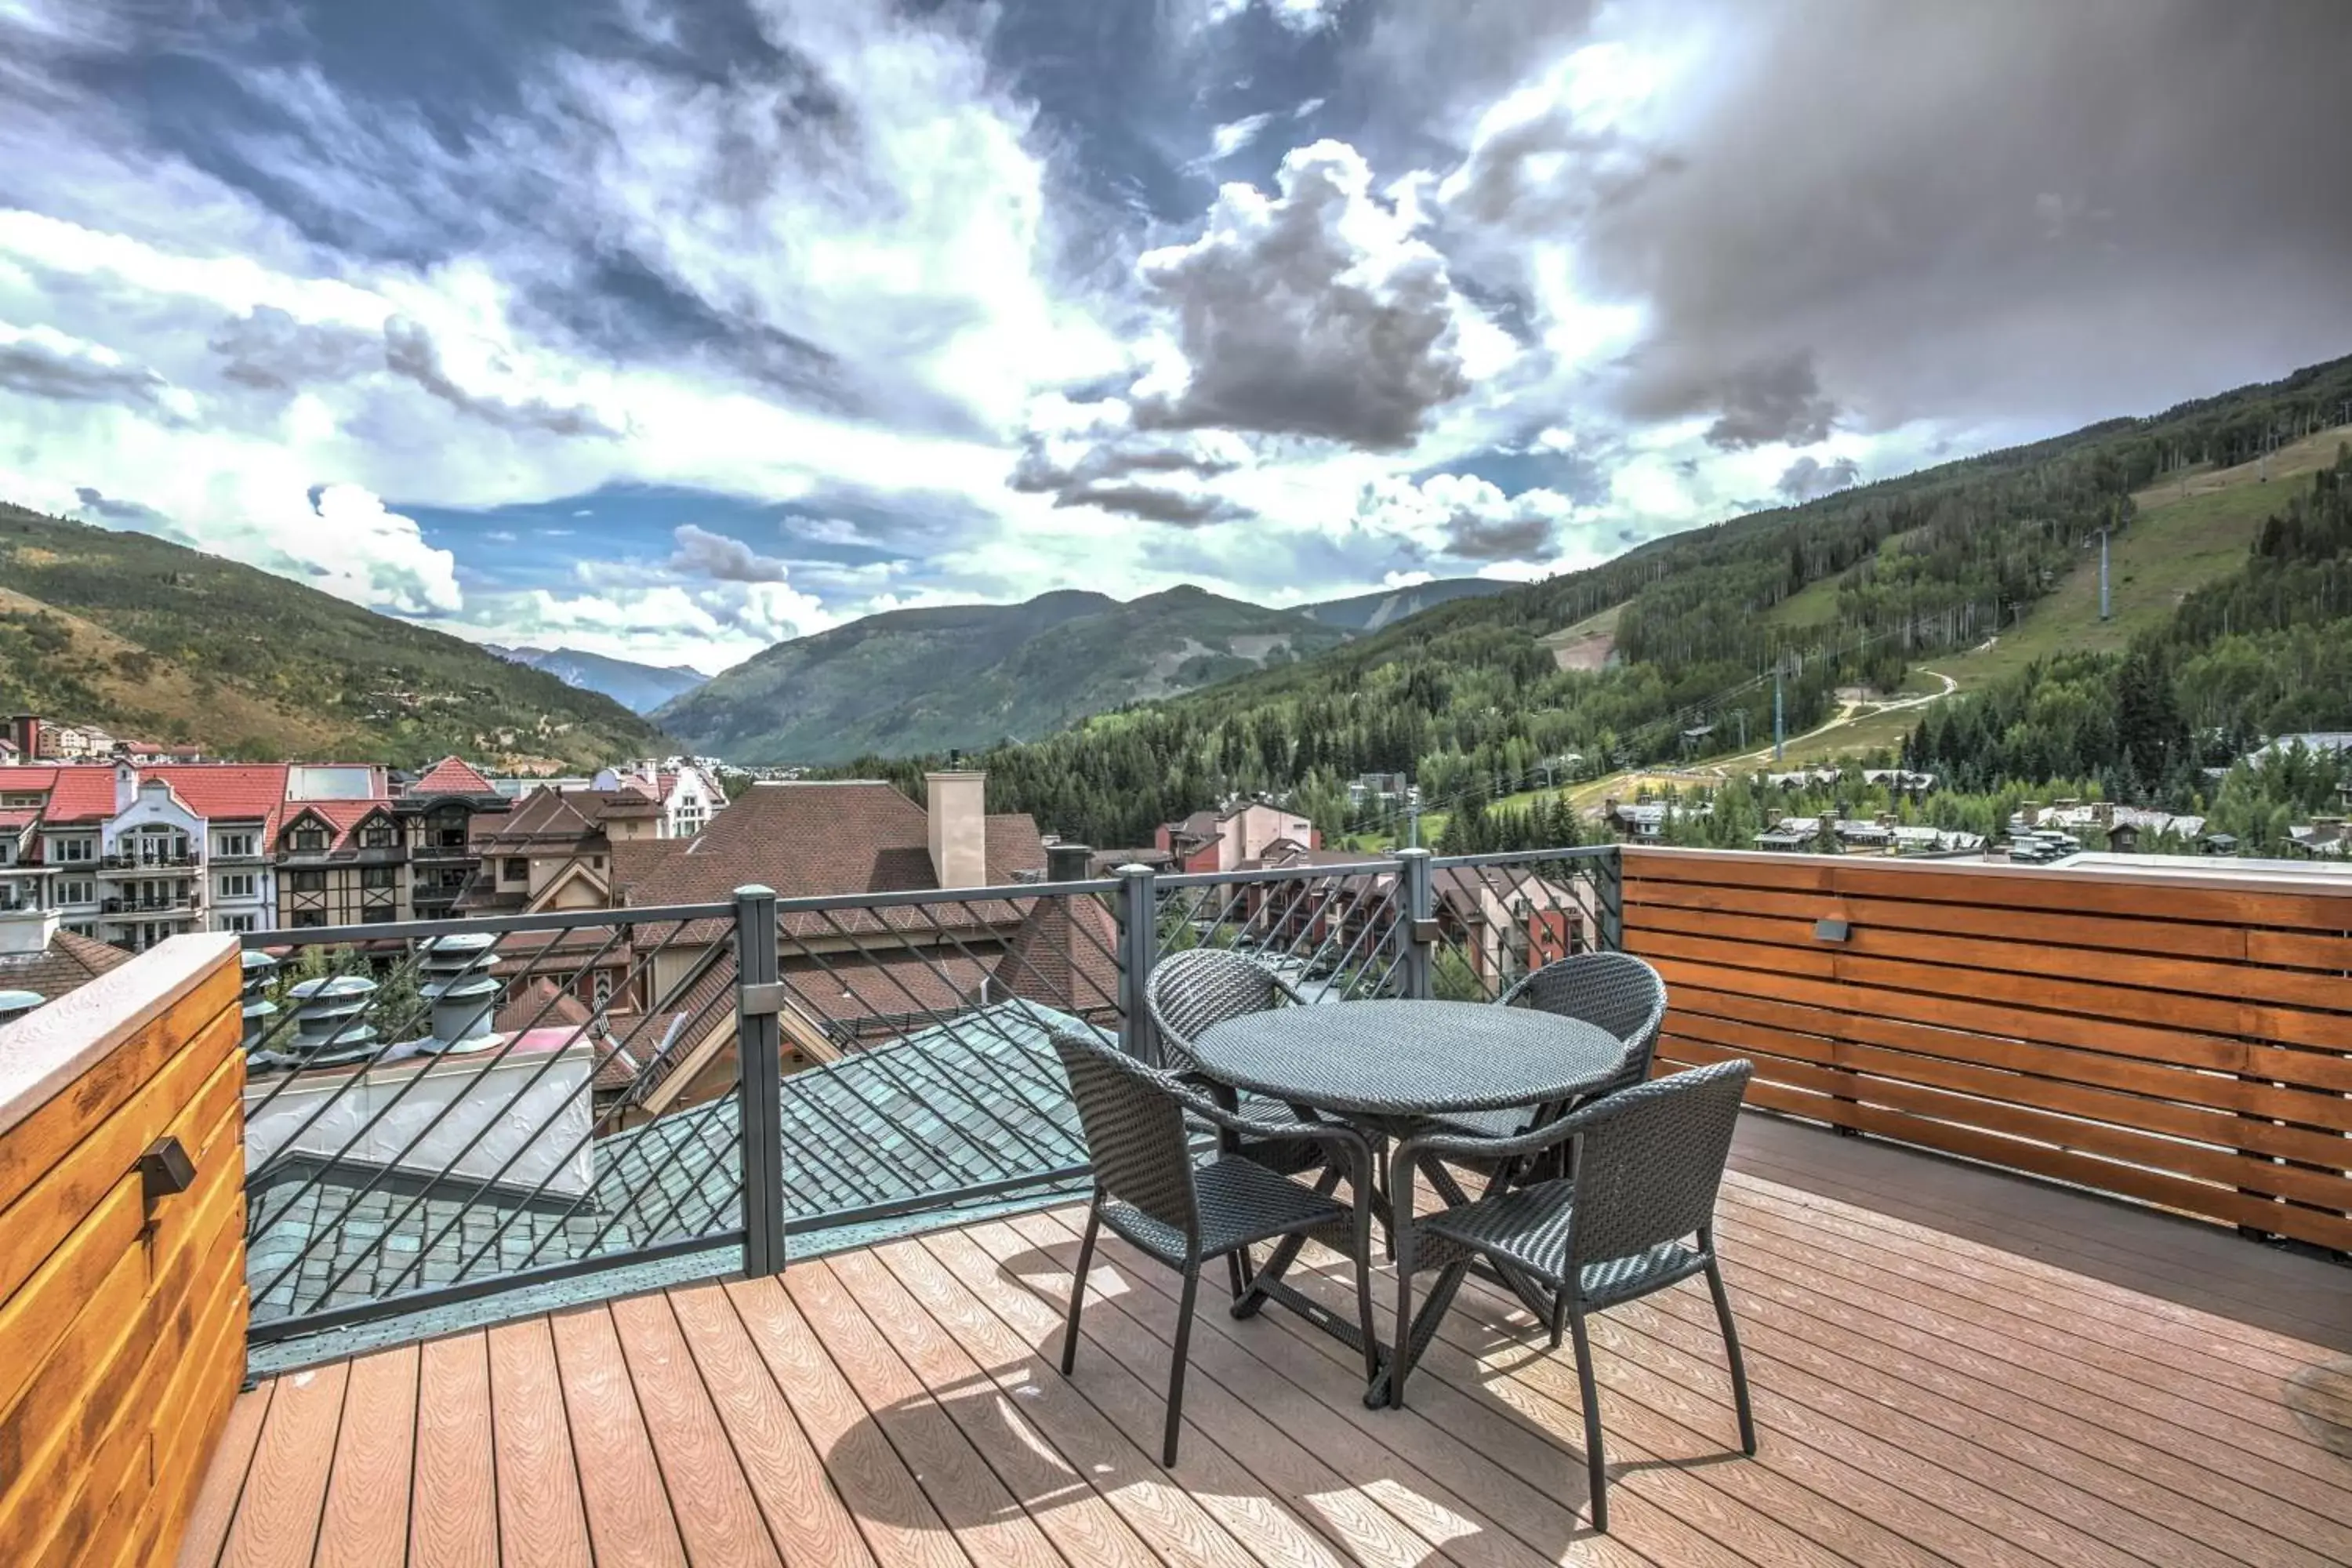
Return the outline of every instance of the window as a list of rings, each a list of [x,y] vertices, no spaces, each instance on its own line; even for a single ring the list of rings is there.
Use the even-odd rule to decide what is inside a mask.
[[[0,805],[8,808],[38,808],[45,804],[46,796],[38,793],[12,792],[0,796]]]
[[[298,910],[293,913],[291,926],[298,928],[315,928],[326,926],[327,921],[324,912],[318,910]]]
[[[302,826],[294,830],[291,835],[291,847],[296,852],[314,853],[323,851],[327,847],[327,837],[323,829],[313,826]]]
[[[361,916],[362,923],[385,923],[394,921],[397,916],[397,909],[388,906],[366,910]]]
[[[94,843],[87,837],[52,840],[52,845],[57,859],[62,862],[85,862],[94,858]]]
[[[524,858],[510,858],[504,860],[500,874],[501,879],[509,881],[526,881],[529,876],[529,861]]]
[[[592,857],[592,868],[599,870],[604,869],[604,857],[599,855]]]
[[[255,836],[249,833],[220,834],[216,839],[215,854],[222,857],[237,858],[249,857],[254,854]]]
[[[88,922],[72,922],[67,924],[64,929],[79,936],[94,939],[97,934],[96,926]]]
[[[68,879],[58,883],[58,902],[61,905],[78,905],[90,903],[96,900],[95,884],[89,879]]]
[[[397,867],[386,865],[373,865],[361,868],[361,885],[363,889],[388,889],[396,886]]]
[[[396,847],[399,842],[397,829],[390,824],[375,823],[362,828],[360,837],[361,847],[364,848],[381,849]]]
[[[299,869],[289,873],[289,884],[291,890],[298,893],[321,893],[325,890],[326,873],[320,869]]]
[[[232,932],[248,932],[257,929],[257,917],[251,913],[222,916],[222,930]]]
[[[256,879],[252,873],[236,873],[219,876],[217,883],[219,896],[224,899],[247,899],[254,896]]]

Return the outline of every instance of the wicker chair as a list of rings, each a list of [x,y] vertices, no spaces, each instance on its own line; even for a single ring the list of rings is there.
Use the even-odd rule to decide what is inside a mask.
[[[1229,1130],[1243,1120],[1167,1073],[1135,1061],[1091,1033],[1055,1029],[1051,1039],[1068,1078],[1094,1168],[1095,1188],[1074,1279],[1061,1363],[1065,1375],[1073,1372],[1087,1279],[1099,1227],[1105,1226],[1147,1254],[1181,1273],[1182,1286],[1174,1342],[1161,1463],[1172,1468],[1177,1457],[1188,1346],[1202,1264],[1206,1258],[1234,1255],[1255,1242],[1343,1227],[1357,1270],[1358,1305],[1369,1379],[1378,1364],[1369,1274],[1369,1205],[1348,1206],[1247,1159],[1226,1155],[1202,1167],[1194,1164],[1183,1119],[1188,1113]],[[1301,1123],[1277,1130],[1285,1136],[1318,1140],[1335,1147],[1356,1180],[1369,1183],[1372,1153],[1362,1137],[1343,1125]]]
[[[1757,1444],[1742,1357],[1713,1241],[1714,1206],[1752,1064],[1736,1059],[1635,1085],[1595,1100],[1536,1131],[1507,1141],[1479,1140],[1437,1131],[1402,1141],[1391,1158],[1391,1191],[1399,1215],[1411,1215],[1412,1161],[1426,1154],[1447,1159],[1465,1152],[1536,1153],[1567,1142],[1573,1177],[1538,1184],[1423,1216],[1396,1226],[1399,1329],[1387,1386],[1391,1404],[1401,1405],[1412,1361],[1436,1325],[1413,1323],[1412,1303],[1416,1256],[1426,1239],[1447,1259],[1430,1302],[1433,1316],[1442,1316],[1472,1256],[1533,1276],[1553,1292],[1550,1342],[1559,1346],[1564,1327],[1573,1335],[1582,1400],[1594,1527],[1606,1531],[1606,1479],[1600,1415],[1585,1320],[1588,1315],[1705,1273],[1726,1342],[1743,1451],[1753,1456]]]
[[[1147,1003],[1166,1067],[1176,1073],[1202,1077],[1191,1043],[1207,1028],[1229,1019],[1280,1006],[1304,1005],[1297,992],[1271,970],[1238,952],[1200,947],[1175,953],[1153,967],[1147,989]],[[1226,1149],[1286,1175],[1318,1169],[1326,1163],[1325,1144],[1296,1136],[1275,1136],[1276,1130],[1300,1126],[1299,1116],[1288,1107],[1253,1094],[1237,1099],[1242,1126],[1223,1141]]]
[[[1625,1054],[1617,1071],[1607,1080],[1564,1104],[1517,1107],[1494,1111],[1464,1113],[1441,1119],[1447,1130],[1491,1139],[1507,1139],[1533,1130],[1559,1114],[1648,1079],[1667,1005],[1666,987],[1654,968],[1637,956],[1617,952],[1591,952],[1565,957],[1533,971],[1497,997],[1495,1005],[1528,1007],[1595,1024],[1624,1042]],[[1486,1196],[1494,1195],[1517,1181],[1561,1173],[1556,1158],[1549,1162],[1469,1156],[1456,1162],[1487,1175]]]

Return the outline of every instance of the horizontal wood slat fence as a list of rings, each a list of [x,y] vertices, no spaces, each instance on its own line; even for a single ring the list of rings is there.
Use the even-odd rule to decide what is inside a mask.
[[[240,965],[232,936],[178,936],[0,1032],[0,1563],[27,1568],[81,1563],[155,1564],[170,1563],[244,1374],[246,1326]],[[163,1138],[176,1139],[194,1172],[188,1185],[171,1191],[187,1168],[150,1182],[140,1157]]]
[[[1994,866],[1629,848],[1624,857],[1624,947],[1655,963],[1669,984],[1672,1006],[1658,1053],[1662,1071],[1746,1056],[1757,1065],[1749,1103],[2337,1250],[2352,1248],[2352,889],[2215,874],[2020,871]]]

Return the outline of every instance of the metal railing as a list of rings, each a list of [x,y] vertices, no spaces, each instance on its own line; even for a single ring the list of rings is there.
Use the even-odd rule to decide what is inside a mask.
[[[773,1273],[793,1248],[824,1249],[1066,1189],[1086,1177],[1086,1152],[1048,1036],[1054,1027],[1092,1026],[1149,1058],[1157,1052],[1139,998],[1154,963],[1183,947],[1223,944],[1254,952],[1316,1002],[1370,995],[1492,995],[1549,957],[1618,941],[1615,847],[1440,859],[1419,850],[1228,873],[1085,875],[1086,849],[1055,846],[1045,881],[997,887],[783,900],[748,887],[728,903],[456,919],[247,933],[248,1268],[257,1343],[646,1262]]]

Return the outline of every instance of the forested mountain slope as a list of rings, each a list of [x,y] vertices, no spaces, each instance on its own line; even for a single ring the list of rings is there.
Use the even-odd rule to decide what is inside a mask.
[[[390,618],[278,576],[140,533],[97,528],[0,504],[0,705],[133,737],[198,743],[216,754],[266,759],[305,757],[416,764],[456,751],[494,763],[584,766],[657,747],[659,732],[614,702],[448,635]]]
[[[830,763],[866,751],[919,753],[1039,736],[1103,710],[1186,691],[1333,647],[1348,634],[1293,611],[1273,610],[1223,598],[1189,585],[1121,603],[1098,594],[1057,591],[1014,605],[968,605],[887,612],[770,648],[656,710],[655,720],[698,749],[744,763]]]
[[[2130,534],[2135,492],[2165,479],[2232,466],[2336,423],[2352,392],[2352,360],[2340,360],[2143,418],[2124,418],[1656,542],[1602,566],[1492,597],[1455,601],[1313,658],[1179,699],[1100,716],[1065,732],[986,753],[996,808],[1032,810],[1047,827],[1105,845],[1141,843],[1153,826],[1237,791],[1290,789],[1322,822],[1345,825],[1344,782],[1360,771],[1410,771],[1433,801],[1521,779],[1566,752],[1629,763],[1730,752],[1737,735],[1770,736],[1774,668],[1783,668],[1790,732],[1819,723],[1843,685],[1897,686],[1916,663],[1980,645],[2068,580],[2102,527]],[[1612,661],[1603,669],[1564,669],[1538,639],[1618,605]],[[921,763],[884,743],[856,767],[913,779]],[[1805,594],[1812,612],[1797,617],[1775,613]]]

